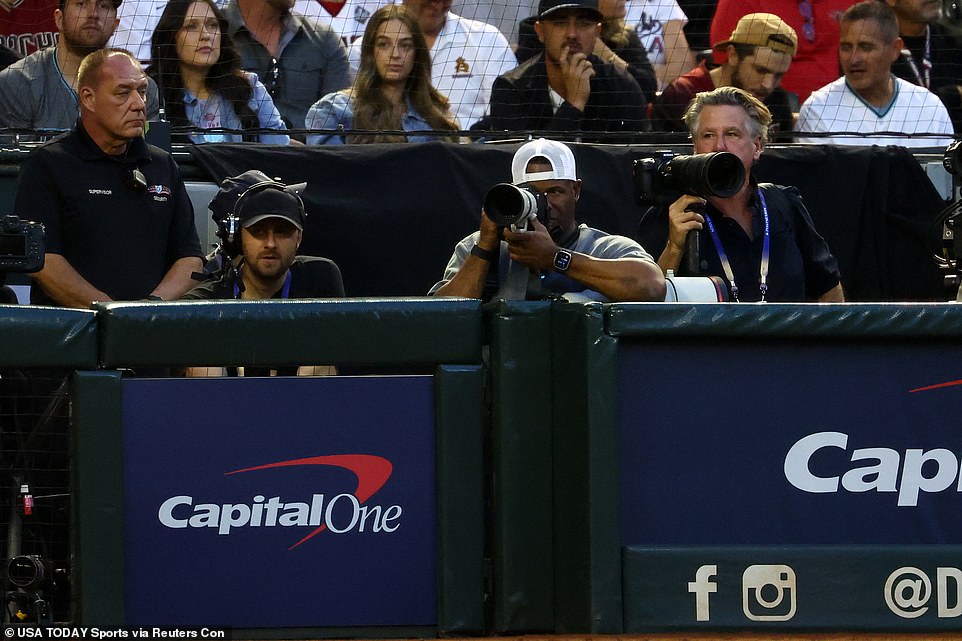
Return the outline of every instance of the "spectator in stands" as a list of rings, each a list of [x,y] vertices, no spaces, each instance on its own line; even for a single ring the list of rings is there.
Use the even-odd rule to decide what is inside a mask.
[[[119,23],[108,43],[109,47],[126,49],[132,53],[141,63],[145,68],[149,68],[151,57],[151,40],[158,22],[167,4],[167,0],[125,0],[118,9],[117,16]]]
[[[58,7],[58,0],[2,0],[0,4],[0,44],[14,51],[18,58],[23,58],[41,49],[54,46],[57,41],[58,29],[55,19],[55,11]]]
[[[307,214],[299,194],[307,184],[287,185],[256,170],[251,170],[224,180],[210,204],[212,216],[220,229],[227,268],[183,295],[184,300],[228,299],[257,300],[301,298],[339,298],[345,295],[340,271],[334,262],[325,258],[296,255],[302,239]],[[322,375],[335,373],[331,366],[305,366],[288,371],[254,372],[248,367],[240,373],[246,375]],[[192,376],[237,374],[236,368],[193,368],[187,371]],[[228,239],[227,220],[235,218],[240,237]]]
[[[359,133],[308,135],[308,144],[328,144],[390,142],[423,142],[442,138],[427,134],[406,136],[399,134],[377,134],[378,131],[460,131],[460,125],[450,112],[448,100],[431,85],[431,61],[429,52],[415,16],[404,5],[388,5],[377,10],[368,22],[362,45],[360,68],[352,88],[327,95],[311,107],[306,118],[306,128],[334,130],[342,126],[344,131],[354,130]]]
[[[662,92],[654,105],[653,118],[655,128],[667,131],[687,131],[683,118],[686,109],[697,93],[723,86],[733,86],[746,90],[765,103],[774,118],[769,133],[793,130],[793,104],[798,98],[791,99],[780,86],[781,79],[788,70],[797,49],[797,35],[790,26],[774,14],[760,13],[743,16],[729,38],[714,47],[726,51],[726,61],[719,66],[709,69],[706,61],[669,84]]]
[[[454,115],[462,127],[468,128],[485,115],[488,107],[492,84],[497,77],[516,66],[516,59],[507,40],[495,27],[485,23],[464,18],[449,10],[454,0],[403,0],[403,4],[415,14],[429,50],[432,63],[432,84],[442,94],[448,98]],[[358,72],[362,43],[359,39],[351,47],[351,65],[354,72]]]
[[[756,97],[739,88],[727,86],[697,94],[685,115],[696,154],[724,151],[737,155],[745,169],[745,182],[733,197],[703,199],[694,195],[684,195],[667,207],[653,207],[645,213],[639,226],[639,240],[648,247],[662,248],[657,262],[665,272],[672,270],[679,276],[716,276],[725,280],[735,302],[760,301],[843,301],[843,295],[837,263],[824,240],[816,230],[796,188],[756,182],[751,170],[763,152],[771,117],[769,111]],[[690,232],[700,237],[698,257],[686,256],[686,241]],[[685,267],[691,264],[698,266],[694,273]]]
[[[544,50],[496,80],[492,91],[490,115],[472,129],[478,131],[518,131],[569,132],[577,135],[583,140],[611,140],[605,133],[633,134],[649,128],[645,97],[637,83],[628,73],[593,54],[596,40],[600,34],[602,17],[596,0],[541,0],[535,28]]]
[[[303,129],[307,110],[324,95],[348,87],[351,82],[346,50],[339,38],[330,28],[308,20],[291,11],[295,0],[231,0],[223,10],[230,25],[228,32],[241,56],[243,68],[256,74],[267,89],[288,128]]]
[[[658,83],[654,69],[648,59],[647,53],[640,41],[635,30],[627,27],[624,20],[626,13],[626,0],[598,0],[598,8],[604,18],[602,25],[601,37],[596,39],[593,54],[603,60],[629,73],[640,86],[648,102],[652,103],[655,99]],[[516,52],[519,63],[544,50],[533,27],[538,17],[533,16],[522,21],[519,28],[519,40]]]
[[[925,88],[894,76],[891,69],[903,46],[894,12],[885,3],[874,0],[866,0],[850,7],[842,17],[839,56],[844,76],[815,91],[802,105],[799,115],[797,130],[801,132],[838,134],[830,137],[801,139],[805,142],[851,145],[896,144],[911,147],[944,147],[952,141],[952,125],[947,111],[937,96]],[[880,132],[898,132],[906,134],[944,134],[940,137],[846,136],[842,133],[874,134]]]
[[[538,0],[473,0],[458,6],[463,17],[475,20],[480,20],[492,25],[500,31],[510,43],[517,43],[519,39],[518,26],[523,19],[536,13]]]
[[[202,129],[220,128],[253,130],[260,129],[275,130],[277,133],[193,133],[188,136],[193,143],[250,141],[285,145],[291,143],[288,135],[279,131],[286,127],[270,96],[255,74],[242,71],[239,57],[227,31],[227,22],[211,0],[170,0],[158,24],[152,40],[152,60],[149,72],[163,93],[167,119],[175,126],[193,126]]]
[[[497,291],[497,296],[512,299],[536,298],[543,295],[565,295],[572,300],[661,301],[665,296],[665,280],[653,259],[638,243],[625,237],[608,234],[576,222],[576,207],[581,194],[582,182],[577,176],[574,156],[568,145],[542,138],[524,144],[516,152],[512,160],[513,184],[543,193],[547,200],[547,211],[542,219],[531,218],[526,229],[499,228],[482,210],[480,230],[463,239],[457,246],[445,270],[443,279],[431,289],[432,295],[489,298]]]
[[[322,3],[317,0],[296,0],[294,8],[295,12],[309,19],[330,27],[341,39],[346,48],[350,48],[353,42],[362,37],[368,21],[375,11],[384,4],[384,0],[341,0],[337,2],[326,1]]]
[[[898,76],[914,84],[922,86],[937,94],[945,105],[952,121],[957,135],[962,135],[962,36],[940,23],[942,3],[935,0],[887,0],[888,5],[895,11],[899,26],[899,34],[903,41],[902,53],[893,67],[893,72]]]
[[[116,11],[122,0],[60,0],[60,7],[53,12],[60,35],[57,45],[40,50],[16,62],[0,73],[0,127],[27,129],[43,129],[68,130],[74,126],[78,115],[78,69],[84,56],[105,46],[117,24]],[[159,112],[158,95],[153,81],[148,79],[146,121],[156,120]]]
[[[627,12],[625,20],[627,25],[635,30],[657,75],[659,89],[663,88],[680,75],[693,68],[696,64],[695,54],[691,49],[684,31],[688,18],[676,0],[628,0]]]
[[[191,274],[201,268],[201,254],[190,201],[175,161],[169,154],[144,142],[147,78],[138,62],[124,50],[101,49],[85,57],[78,72],[80,119],[72,132],[34,150],[21,166],[13,211],[45,224],[45,266],[33,276],[36,285],[30,289],[33,303],[85,308],[95,301],[178,298],[192,285]]]
[[[719,42],[728,37],[741,17],[750,13],[768,12],[777,15],[791,26],[799,36],[799,45],[791,67],[782,80],[784,90],[796,94],[802,103],[812,91],[839,77],[839,70],[837,53],[839,41],[839,17],[855,0],[718,0],[710,34],[712,42]],[[724,52],[715,52],[715,63],[724,62]]]

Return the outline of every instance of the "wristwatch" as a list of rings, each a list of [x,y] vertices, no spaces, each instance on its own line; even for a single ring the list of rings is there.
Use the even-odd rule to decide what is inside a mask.
[[[570,251],[563,249],[559,249],[555,255],[553,261],[553,265],[556,271],[561,272],[567,271],[570,265],[572,258],[572,254]]]
[[[475,244],[470,251],[470,254],[490,263],[493,262],[496,256],[496,251],[486,250]]]

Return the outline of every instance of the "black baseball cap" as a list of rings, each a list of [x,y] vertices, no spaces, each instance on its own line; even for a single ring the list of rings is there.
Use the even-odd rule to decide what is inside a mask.
[[[287,220],[299,229],[303,231],[305,215],[302,202],[297,193],[287,186],[279,183],[272,183],[254,191],[239,201],[235,213],[239,219],[242,227],[248,228],[267,218],[279,218]]]
[[[599,9],[597,0],[540,0],[538,8],[538,18],[543,19],[558,11],[567,9],[578,10],[589,12],[600,21],[604,19]]]
[[[226,178],[221,182],[219,190],[209,203],[208,208],[214,221],[220,225],[232,212],[239,218],[242,226],[247,227],[265,218],[273,216],[286,218],[302,230],[305,216],[299,194],[306,189],[306,183],[286,185],[278,179],[273,179],[260,170],[248,170],[236,176]],[[250,191],[241,204],[240,210],[235,212],[239,197]],[[258,185],[264,185],[261,189],[251,190]]]

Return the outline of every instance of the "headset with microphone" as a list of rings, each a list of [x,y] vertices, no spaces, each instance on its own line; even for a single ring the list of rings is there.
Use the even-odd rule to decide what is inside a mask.
[[[269,190],[277,190],[295,199],[301,220],[307,217],[306,210],[300,192],[306,187],[306,183],[288,185],[278,180],[269,178],[261,172],[254,170],[237,177],[225,179],[221,184],[221,189],[210,202],[209,209],[218,228],[215,234],[220,239],[222,251],[231,259],[242,253],[241,234],[242,221],[257,215],[257,213],[244,217],[244,209],[255,201],[254,196]],[[238,196],[234,196],[241,187],[245,187]],[[251,184],[251,179],[256,181]]]

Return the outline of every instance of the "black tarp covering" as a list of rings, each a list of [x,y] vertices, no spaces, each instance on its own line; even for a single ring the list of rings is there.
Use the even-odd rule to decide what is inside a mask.
[[[438,280],[456,242],[477,228],[481,203],[488,187],[510,180],[510,160],[518,144],[461,145],[433,142],[418,144],[391,144],[321,147],[214,144],[191,147],[192,156],[214,181],[255,168],[289,182],[308,181],[305,201],[309,214],[301,253],[330,257],[341,267],[348,296],[421,296]],[[949,297],[931,254],[939,248],[941,229],[934,222],[944,204],[915,158],[903,148],[798,146],[767,149],[756,169],[759,180],[798,186],[818,228],[838,258],[848,299],[866,301],[911,300],[942,300]],[[590,145],[572,144],[584,184],[578,219],[608,232],[634,237],[643,208],[635,202],[630,163],[653,148],[642,146]]]

